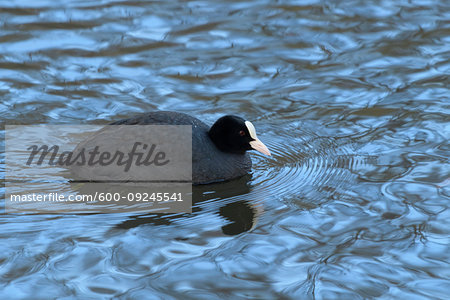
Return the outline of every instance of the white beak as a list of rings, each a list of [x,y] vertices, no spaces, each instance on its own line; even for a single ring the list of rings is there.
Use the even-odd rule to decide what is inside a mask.
[[[271,154],[268,148],[258,139],[255,140],[250,142],[250,146],[253,147],[251,148],[266,155],[271,156]]]
[[[269,149],[258,139],[256,135],[256,131],[254,126],[251,122],[247,121],[245,121],[245,124],[249,132],[250,136],[250,137],[254,140],[249,143],[252,148],[253,149],[258,151],[266,155],[272,156],[271,155]]]

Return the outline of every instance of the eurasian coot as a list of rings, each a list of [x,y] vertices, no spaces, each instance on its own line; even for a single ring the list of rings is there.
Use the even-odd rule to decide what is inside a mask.
[[[229,180],[240,177],[248,173],[251,169],[251,160],[246,151],[251,150],[256,150],[266,155],[270,155],[270,151],[257,137],[255,129],[252,123],[237,116],[229,115],[220,118],[215,122],[211,128],[198,119],[184,113],[165,111],[159,111],[142,114],[131,118],[117,121],[111,124],[114,125],[192,125],[192,176],[193,184],[204,184]]]

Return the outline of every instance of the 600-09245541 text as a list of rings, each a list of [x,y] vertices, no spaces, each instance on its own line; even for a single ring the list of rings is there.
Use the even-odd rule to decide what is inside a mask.
[[[125,200],[131,202],[166,202],[183,201],[182,197],[182,193],[156,192],[137,192],[133,193],[129,192],[124,194],[119,193],[101,192],[97,192],[92,194],[71,194],[67,195],[58,193],[45,193],[15,194],[10,194],[10,201],[19,202],[100,202],[121,201]]]

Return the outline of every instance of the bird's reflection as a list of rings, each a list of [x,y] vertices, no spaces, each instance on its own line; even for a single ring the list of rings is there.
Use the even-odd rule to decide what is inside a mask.
[[[254,227],[260,212],[257,205],[253,205],[248,201],[241,201],[243,200],[235,202],[226,204],[220,208],[218,214],[232,223],[222,226],[222,232],[227,235],[237,235],[243,232],[248,231]]]
[[[192,214],[183,213],[173,214],[146,214],[129,217],[129,219],[117,224],[115,228],[126,229],[133,228],[144,224],[161,225],[170,225],[175,221],[184,218],[188,218],[202,213],[204,210],[202,203],[212,200],[219,202],[223,199],[229,199],[236,196],[247,194],[250,192],[249,182],[252,176],[248,175],[237,180],[217,184],[198,186],[193,186],[193,203]],[[217,208],[214,213],[222,217],[228,223],[222,226],[222,232],[226,235],[236,235],[249,230],[254,227],[261,212],[260,204],[254,204],[250,201],[244,200],[241,197],[233,202],[229,202]]]

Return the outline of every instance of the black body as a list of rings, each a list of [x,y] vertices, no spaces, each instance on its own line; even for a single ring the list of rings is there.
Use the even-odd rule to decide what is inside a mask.
[[[251,160],[249,156],[245,151],[251,149],[247,142],[242,142],[249,140],[248,130],[245,128],[244,119],[233,116],[227,116],[218,120],[224,122],[224,125],[231,124],[234,133],[229,136],[222,136],[224,127],[220,126],[216,122],[214,130],[210,132],[210,128],[203,122],[189,115],[182,113],[165,111],[147,113],[127,119],[116,121],[110,125],[192,125],[192,176],[193,184],[204,184],[229,180],[237,178],[247,174],[251,169]],[[237,137],[237,147],[233,146],[231,139]],[[246,136],[241,136],[242,130],[246,131]],[[241,122],[244,128],[238,127]],[[211,137],[216,141],[217,145],[212,141]],[[220,142],[224,140],[224,144]]]

